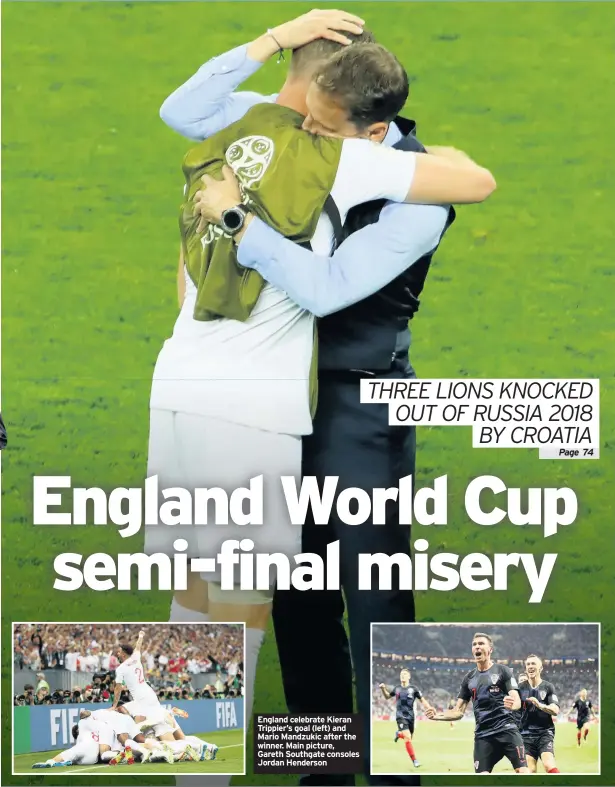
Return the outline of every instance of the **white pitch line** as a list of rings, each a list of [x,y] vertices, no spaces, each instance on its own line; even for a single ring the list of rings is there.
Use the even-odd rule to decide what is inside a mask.
[[[64,772],[69,772],[74,774],[78,774],[104,769],[108,769],[109,765],[98,765],[86,768],[80,768],[74,771],[69,770]],[[245,745],[242,743],[220,746],[219,750],[236,747]],[[168,776],[169,772],[156,773],[154,774],[148,771],[150,776]],[[185,775],[192,775],[188,772],[181,772]],[[201,772],[193,774],[198,776]],[[53,771],[53,769],[49,769],[49,771]],[[130,771],[131,775],[134,771]],[[225,775],[223,774],[215,774],[218,775]],[[124,772],[123,768],[121,772]],[[117,771],[113,772],[117,774]]]

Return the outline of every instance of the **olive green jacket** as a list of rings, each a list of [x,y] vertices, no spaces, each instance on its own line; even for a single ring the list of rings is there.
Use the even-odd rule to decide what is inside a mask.
[[[219,179],[224,162],[232,168],[240,184],[242,199],[252,213],[291,240],[301,244],[311,239],[336,176],[342,145],[341,140],[315,136],[301,130],[303,117],[295,111],[276,104],[260,104],[250,109],[243,118],[190,150],[184,159],[183,168],[186,180],[185,196],[180,213],[180,227],[185,265],[197,291],[194,320],[226,318],[244,321],[248,318],[265,284],[259,273],[238,265],[235,243],[216,225],[208,224],[203,234],[196,234],[199,217],[194,215],[193,200],[196,191],[203,187],[201,176],[207,174]]]

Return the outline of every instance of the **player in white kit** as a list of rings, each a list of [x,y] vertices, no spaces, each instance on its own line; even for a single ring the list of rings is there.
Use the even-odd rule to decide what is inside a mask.
[[[81,711],[81,718],[89,716],[96,721],[101,721],[111,727],[115,736],[114,743],[111,751],[101,754],[101,760],[112,765],[123,763],[130,765],[134,763],[136,754],[144,762],[148,761],[153,751],[162,747],[157,741],[147,741],[132,717],[118,708],[116,712],[112,709],[103,709],[92,712],[85,710]],[[168,757],[162,756],[166,761],[170,761]]]
[[[199,761],[216,759],[219,747],[213,743],[209,743],[193,735],[185,735],[173,713],[166,712],[163,723],[154,726],[156,737],[172,750],[176,761]],[[160,755],[157,753],[151,756],[153,761]]]
[[[147,718],[156,723],[162,722],[164,715],[164,710],[160,704],[156,693],[146,681],[144,668],[141,659],[141,648],[145,632],[141,630],[134,648],[128,645],[123,645],[117,648],[116,655],[121,664],[116,670],[116,680],[112,710],[117,710],[118,705],[122,690],[127,689],[131,696],[131,701],[125,704],[125,708],[138,724]]]
[[[46,768],[76,765],[95,765],[99,760],[99,756],[111,751],[115,738],[113,730],[109,725],[102,721],[92,719],[91,715],[80,719],[79,723],[73,726],[72,731],[75,744],[70,748],[44,762],[33,764],[33,768]]]

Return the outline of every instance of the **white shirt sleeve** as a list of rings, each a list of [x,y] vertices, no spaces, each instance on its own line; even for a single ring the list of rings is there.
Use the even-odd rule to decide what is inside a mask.
[[[397,202],[404,202],[412,184],[416,163],[416,153],[403,151],[361,139],[344,140],[337,173],[331,194],[342,215],[342,221],[350,207],[377,199],[385,199]]]
[[[303,308],[320,317],[342,309],[373,294],[395,279],[422,257],[437,246],[446,225],[448,209],[442,206],[403,204],[387,202],[381,211],[377,222],[355,232],[343,242],[331,257],[309,251],[288,240],[257,218],[252,221],[238,247],[238,260],[240,264],[258,270],[265,280],[287,293],[289,297]]]
[[[237,88],[264,65],[247,57],[247,45],[243,45],[207,62],[185,83],[166,99],[160,110],[161,119],[173,129],[189,139],[204,140],[238,120],[255,104],[275,100],[275,96],[265,97],[253,92],[236,92]]]

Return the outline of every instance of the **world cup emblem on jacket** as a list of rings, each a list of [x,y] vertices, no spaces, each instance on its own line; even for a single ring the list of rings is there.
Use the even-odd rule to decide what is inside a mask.
[[[243,197],[245,195],[244,190],[252,187],[262,179],[272,160],[274,151],[274,142],[268,137],[254,135],[237,140],[226,151],[226,161],[233,171],[240,183]]]

